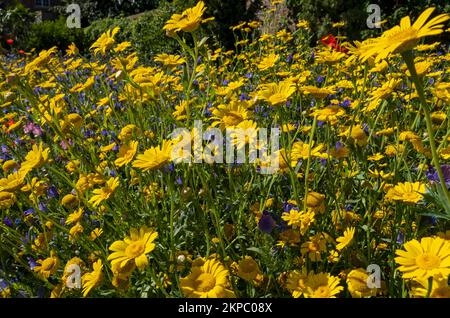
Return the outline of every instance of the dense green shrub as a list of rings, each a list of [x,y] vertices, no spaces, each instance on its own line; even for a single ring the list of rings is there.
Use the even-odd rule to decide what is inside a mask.
[[[12,38],[15,42],[14,47],[23,47],[28,40],[30,32],[29,26],[34,22],[35,16],[27,9],[21,4],[18,4],[14,7],[9,7],[0,9],[0,49],[4,45],[3,40],[6,40],[6,38]]]
[[[138,53],[143,60],[148,61],[156,54],[162,52],[174,52],[178,48],[178,44],[174,39],[167,37],[162,29],[165,23],[170,17],[174,10],[166,5],[159,8],[146,12],[135,21],[132,23],[132,35],[131,40]]]
[[[84,38],[84,34],[83,30],[74,28],[68,28],[66,25],[66,19],[62,17],[55,21],[43,21],[42,23],[32,24],[29,37],[26,43],[25,49],[29,50],[33,48],[37,50],[47,49],[56,46],[61,49],[65,49],[70,43],[75,43],[80,50],[84,50],[86,42]]]
[[[337,30],[332,28],[332,22],[344,21],[346,25],[340,32],[346,35],[351,39],[359,39],[379,33],[379,30],[372,30],[367,27],[366,21],[370,13],[366,12],[369,4],[379,4],[381,11],[381,20],[388,20],[384,27],[391,27],[399,23],[400,18],[406,15],[413,17],[417,17],[424,9],[432,6],[437,7],[437,11],[441,13],[446,12],[450,12],[450,6],[447,1],[437,0],[400,0],[398,1],[386,0],[286,0],[294,19],[304,19],[310,22],[311,28],[315,35],[314,41],[322,36],[331,33],[336,34]]]

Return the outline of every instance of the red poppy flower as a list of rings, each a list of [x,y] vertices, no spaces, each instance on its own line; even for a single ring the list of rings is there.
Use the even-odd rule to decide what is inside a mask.
[[[10,127],[15,124],[14,120],[12,119],[11,119],[7,122],[7,126]]]
[[[25,53],[25,51],[24,50],[20,50],[18,51],[19,53],[20,54],[24,55]]]
[[[8,45],[12,45],[14,42],[14,40],[12,39],[7,39],[6,42]]]
[[[348,49],[344,47],[342,47],[337,43],[337,39],[332,35],[330,34],[321,38],[321,40],[322,44],[326,45],[332,48],[337,51],[344,53],[348,53]]]

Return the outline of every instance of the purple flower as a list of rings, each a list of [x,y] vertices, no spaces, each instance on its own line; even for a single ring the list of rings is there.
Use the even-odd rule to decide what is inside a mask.
[[[439,183],[440,182],[438,172],[432,167],[431,166],[426,174],[428,179],[431,183],[435,183],[435,182]],[[444,177],[445,182],[448,188],[450,185],[450,165],[441,165],[441,169]]]
[[[319,75],[316,80],[317,83],[322,83],[324,79],[324,76]]]
[[[397,243],[399,244],[403,244],[404,240],[404,235],[400,230],[397,237]]]
[[[258,226],[259,230],[265,233],[269,234],[273,229],[276,225],[275,221],[274,220],[269,214],[267,211],[264,211],[258,223]]]
[[[50,198],[54,198],[59,196],[59,194],[56,187],[52,185],[52,186],[49,187],[48,191],[48,195]]]
[[[349,99],[345,99],[342,104],[343,107],[349,107],[351,105],[351,101]]]
[[[13,227],[13,223],[12,222],[8,217],[9,216],[5,216],[4,220],[4,224],[9,227]]]
[[[34,214],[35,210],[34,208],[31,208],[29,209],[25,211],[24,210],[24,215],[27,216],[33,214]]]

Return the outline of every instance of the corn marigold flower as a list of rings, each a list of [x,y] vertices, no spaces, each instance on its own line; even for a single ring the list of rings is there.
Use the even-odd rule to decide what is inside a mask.
[[[193,32],[198,28],[200,24],[211,19],[202,19],[203,14],[206,9],[205,5],[203,1],[199,1],[195,7],[189,8],[185,10],[182,14],[175,14],[168,20],[163,28],[165,30],[168,32],[169,36],[174,33],[181,31],[188,32]]]
[[[55,274],[59,266],[60,261],[59,260],[55,253],[52,250],[50,257],[43,259],[37,260],[37,264],[34,268],[33,270],[41,275],[46,278],[47,278],[51,277],[49,276]]]
[[[262,275],[259,265],[256,262],[251,256],[246,256],[240,260],[237,264],[237,276],[238,276],[247,281],[251,282],[255,280]]]
[[[114,162],[117,167],[120,167],[129,163],[132,161],[136,153],[138,145],[138,141],[132,141],[127,144],[122,145],[119,150],[118,157]]]
[[[336,241],[339,243],[335,246],[338,251],[342,251],[343,249],[349,245],[350,245],[353,240],[355,232],[355,228],[354,227],[350,227],[345,230],[343,236],[337,238]]]
[[[409,204],[415,204],[423,199],[423,195],[426,191],[426,188],[424,184],[420,182],[413,182],[415,183],[407,182],[399,183],[392,188],[388,190],[387,195],[386,193],[385,199],[391,201],[400,201]]]
[[[340,281],[338,277],[333,276],[328,273],[321,273],[315,274],[312,272],[310,272],[304,281],[304,288],[302,288],[302,293],[305,298],[335,298],[344,288],[340,285]]]
[[[234,298],[235,296],[233,291],[229,289],[229,280],[228,282],[229,272],[217,259],[209,259],[205,261],[202,260],[196,264],[195,261],[192,268],[190,274],[185,277],[180,279],[180,286],[184,296],[190,298]]]
[[[102,188],[93,190],[93,194],[94,194],[89,201],[89,203],[92,203],[94,207],[97,207],[102,202],[108,199],[113,193],[120,183],[118,177],[115,178],[111,177]]]
[[[158,237],[158,233],[144,226],[138,230],[134,228],[130,228],[130,236],[125,238],[123,241],[116,241],[109,248],[113,253],[108,256],[108,259],[112,265],[119,264],[121,269],[129,263],[134,263],[142,271],[148,264],[147,254],[154,250],[156,246],[154,240]]]
[[[411,24],[411,20],[409,16],[403,17],[400,22],[400,24],[384,32],[381,37],[374,39],[362,53],[359,57],[364,61],[370,57],[375,56],[375,61],[378,61],[387,57],[391,54],[400,53],[413,49],[418,44],[420,39],[427,36],[437,35],[443,33],[444,22],[450,19],[449,14],[441,14],[429,20],[428,20],[435,8],[431,8],[425,9],[413,24]]]
[[[278,83],[274,83],[264,84],[260,86],[258,96],[262,99],[268,102],[273,106],[278,106],[287,102],[291,95],[295,93],[296,89],[295,84],[289,79],[282,81]]]
[[[305,281],[307,277],[307,275],[303,270],[303,272],[295,270],[288,273],[286,281],[286,288],[291,292],[292,296],[292,297],[297,298],[301,297],[303,293],[303,291],[306,287],[305,285]]]
[[[420,240],[420,242],[414,239],[405,243],[402,249],[395,250],[397,256],[395,259],[396,263],[400,265],[398,270],[402,272],[402,277],[405,279],[411,278],[416,279],[428,278],[437,275],[441,275],[447,278],[450,274],[450,243],[439,237],[425,237]]]
[[[450,298],[450,287],[448,283],[448,278],[441,275],[435,275],[432,279],[431,286],[431,290],[429,296],[431,298]],[[429,279],[425,278],[417,278],[412,282],[412,286],[410,294],[414,297],[422,298],[427,297],[429,288]]]
[[[105,55],[108,50],[112,48],[112,46],[116,43],[114,38],[116,34],[120,31],[120,27],[115,27],[114,29],[104,32],[90,48],[90,49],[94,49],[94,54],[102,53],[102,55]]]
[[[5,209],[10,207],[15,203],[17,199],[14,193],[9,192],[5,191],[1,191],[3,192],[0,192],[0,208],[5,208]]]
[[[41,167],[42,165],[48,161],[49,153],[50,149],[48,148],[43,149],[43,144],[41,143],[40,142],[39,146],[35,145],[33,145],[32,150],[26,155],[25,160],[21,165],[20,171],[26,173],[32,169]]]
[[[135,168],[143,169],[141,170],[145,171],[158,169],[171,161],[172,147],[173,143],[170,141],[164,140],[162,146],[152,147],[144,152],[144,153],[137,156],[136,160],[133,161],[132,166]]]
[[[272,53],[267,56],[263,58],[257,66],[260,71],[264,71],[274,67],[279,58],[279,55],[277,54]]]
[[[372,297],[377,295],[377,288],[369,288],[367,283],[369,276],[366,270],[362,268],[358,268],[353,270],[347,275],[346,280],[347,286],[352,298]]]
[[[88,273],[84,274],[81,279],[82,279],[83,297],[87,297],[91,290],[97,287],[101,284],[103,277],[102,268],[103,270],[103,265],[101,259],[98,259],[93,265],[93,271]]]

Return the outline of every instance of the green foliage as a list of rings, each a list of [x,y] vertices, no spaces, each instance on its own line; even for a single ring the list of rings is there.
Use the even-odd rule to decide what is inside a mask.
[[[339,33],[344,34],[351,39],[359,39],[380,34],[378,29],[372,30],[368,28],[366,23],[368,16],[373,12],[367,12],[367,6],[370,4],[379,4],[381,11],[381,20],[387,20],[385,27],[391,27],[399,23],[401,17],[408,15],[412,17],[416,17],[425,9],[432,6],[436,7],[438,13],[450,12],[450,7],[447,1],[437,0],[409,0],[403,1],[381,0],[368,0],[364,1],[358,0],[286,0],[294,18],[307,20],[316,36],[315,40],[329,33],[337,34],[337,30],[332,28],[332,23],[342,21],[346,23],[345,27]]]
[[[109,17],[126,16],[135,14],[147,10],[151,10],[157,7],[160,2],[167,2],[164,0],[137,0],[139,1],[123,0],[120,1],[116,0],[113,1],[109,0],[94,0],[96,1],[87,0],[79,1],[81,0],[75,2],[79,4],[82,14],[82,25],[86,26],[100,19],[103,19]],[[58,3],[61,4],[53,9],[60,14],[64,15],[67,6],[75,1],[71,0],[62,0]]]
[[[54,46],[56,46],[61,49],[67,48],[71,43],[75,43],[79,49],[83,50],[86,42],[84,40],[84,34],[82,30],[74,28],[71,29],[66,26],[66,18],[62,17],[55,21],[44,21],[40,23],[32,25],[29,38],[24,48],[28,50],[34,48],[39,51],[44,49],[48,49]]]
[[[0,37],[4,37],[13,38],[15,41],[15,45],[20,46],[24,44],[28,38],[29,34],[29,26],[35,19],[34,15],[27,9],[23,5],[19,4],[14,7],[4,9],[0,9]]]
[[[135,21],[131,27],[131,34],[132,32],[131,40],[139,55],[143,60],[148,61],[156,54],[163,52],[173,52],[177,50],[178,44],[174,39],[167,37],[162,29],[165,23],[175,11],[174,8],[167,5],[163,5],[156,9],[146,12]]]

